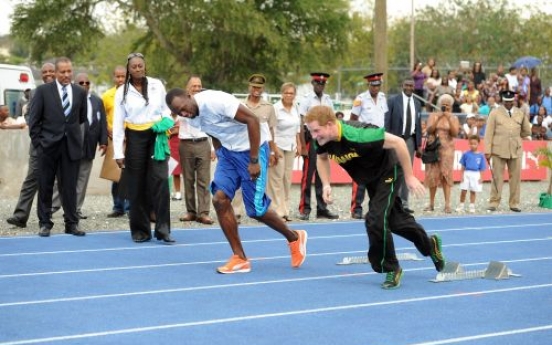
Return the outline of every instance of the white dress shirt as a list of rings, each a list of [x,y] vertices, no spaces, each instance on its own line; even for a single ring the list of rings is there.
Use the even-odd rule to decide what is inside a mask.
[[[280,99],[274,106],[277,120],[277,124],[275,130],[275,144],[281,149],[285,151],[292,151],[296,149],[297,144],[296,137],[299,132],[300,134],[300,124],[301,122],[297,105],[293,104],[289,113]]]
[[[151,123],[160,121],[162,117],[171,117],[171,113],[165,102],[166,91],[160,80],[151,77],[147,77],[148,82],[147,89],[149,102],[147,104],[141,93],[137,90],[129,83],[125,102],[123,104],[123,100],[125,85],[118,88],[115,95],[113,126],[114,159],[119,159],[124,158],[123,144],[125,136],[125,123],[138,125]]]

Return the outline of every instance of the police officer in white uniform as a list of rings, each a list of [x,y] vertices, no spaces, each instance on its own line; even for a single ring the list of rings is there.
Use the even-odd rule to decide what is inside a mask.
[[[388,110],[387,102],[385,94],[380,91],[383,73],[375,73],[364,76],[368,85],[368,90],[357,96],[354,100],[350,118],[351,120],[363,122],[378,127],[384,127],[385,114]],[[363,219],[362,205],[366,193],[366,189],[364,185],[358,185],[353,181],[352,189],[351,212],[351,217],[355,219]]]

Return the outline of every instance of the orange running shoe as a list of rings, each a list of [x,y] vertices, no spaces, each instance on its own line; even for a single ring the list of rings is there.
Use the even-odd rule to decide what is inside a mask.
[[[306,230],[294,230],[298,236],[298,240],[289,243],[290,250],[291,254],[291,264],[293,268],[297,268],[301,266],[307,256],[307,252],[306,247],[308,236]]]
[[[225,265],[217,268],[217,272],[223,274],[243,273],[247,273],[251,271],[251,266],[249,261],[243,259],[237,255],[233,255]]]

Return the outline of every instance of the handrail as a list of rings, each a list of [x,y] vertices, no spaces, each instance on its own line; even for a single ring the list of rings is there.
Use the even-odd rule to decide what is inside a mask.
[[[421,104],[427,104],[431,105],[434,109],[438,110],[438,108],[437,106],[433,104],[428,102],[427,100],[420,96],[414,93],[411,95],[413,96],[417,99],[423,103]]]

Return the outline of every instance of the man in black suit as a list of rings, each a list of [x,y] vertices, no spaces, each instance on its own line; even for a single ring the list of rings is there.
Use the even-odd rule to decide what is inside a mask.
[[[412,96],[414,89],[414,80],[409,78],[404,80],[402,86],[403,92],[389,99],[388,104],[388,111],[385,115],[384,124],[386,131],[397,136],[401,137],[405,140],[410,156],[412,163],[415,151],[417,157],[421,157],[421,142],[422,138],[421,121],[421,103]],[[408,213],[413,213],[413,210],[409,208],[408,199],[409,192],[405,185],[404,179],[403,180],[399,192],[403,207]]]
[[[84,203],[87,188],[98,144],[102,155],[105,155],[107,147],[107,132],[106,115],[102,100],[97,96],[90,92],[90,81],[86,73],[79,73],[75,78],[75,84],[81,86],[87,92],[87,120],[81,125],[83,134],[83,156],[80,162],[76,191],[77,195],[77,215],[79,219],[85,219],[88,217],[82,213],[82,207]],[[61,199],[59,194],[54,189],[53,204],[53,213],[61,208]]]
[[[38,169],[39,173],[38,180],[39,185],[37,210],[40,228],[39,236],[48,237],[53,226],[52,217],[52,198],[54,181],[57,172],[60,192],[62,196],[62,204],[64,211],[65,233],[77,236],[84,236],[85,232],[79,230],[76,206],[76,188],[80,161],[82,157],[83,143],[81,124],[87,120],[87,97],[86,92],[83,88],[71,84],[72,76],[72,63],[70,59],[63,57],[55,60],[55,81],[38,86],[31,102],[30,115],[30,135],[33,148],[37,150],[39,157]]]

